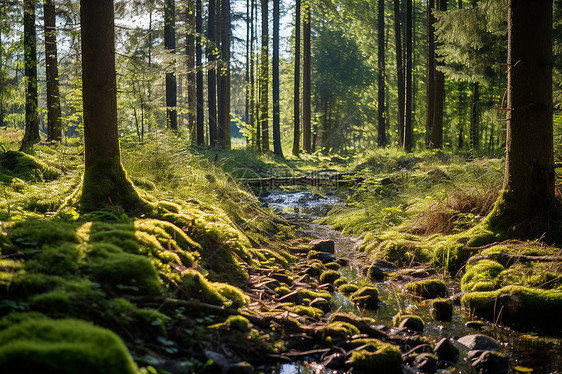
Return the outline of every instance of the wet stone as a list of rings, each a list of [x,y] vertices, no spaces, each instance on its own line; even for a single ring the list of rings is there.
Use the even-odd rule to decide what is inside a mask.
[[[405,317],[407,318],[403,319],[399,326],[399,329],[407,329],[416,332],[423,332],[424,328],[424,324],[421,320],[421,319],[413,317]]]
[[[335,262],[336,261],[336,257],[333,254],[324,252],[316,252],[318,253],[314,253],[311,257],[311,259],[317,259],[321,261],[323,263]]]
[[[495,339],[485,335],[479,334],[475,334],[471,335],[468,335],[460,338],[456,341],[471,350],[499,350],[500,346],[499,342]]]
[[[328,313],[331,309],[330,303],[325,299],[321,297],[317,297],[309,303],[309,306],[321,309],[324,313]]]
[[[465,325],[466,327],[476,329],[480,329],[485,325],[484,322],[480,321],[469,321],[465,323]]]
[[[500,374],[507,373],[509,369],[509,358],[500,353],[493,351],[481,351],[478,350],[474,351],[470,351],[468,355],[469,360],[472,366],[476,369],[479,374]]]
[[[251,374],[255,372],[255,371],[253,367],[250,363],[246,362],[240,362],[233,364],[226,370],[226,374]]]
[[[435,354],[439,357],[440,360],[445,361],[452,362],[456,362],[459,356],[459,351],[448,338],[442,338],[436,345],[434,350]]]
[[[369,266],[367,273],[368,277],[371,281],[378,282],[385,281],[383,280],[387,277],[384,271],[380,268],[376,266],[371,266],[370,268]]]
[[[316,240],[312,240],[309,244],[312,248],[312,250],[319,252],[321,252],[333,254],[335,253],[335,244],[333,240],[319,239],[314,239]]]
[[[425,373],[435,373],[437,369],[437,365],[438,357],[432,354],[428,353],[420,353],[414,360],[413,365],[418,369]]]
[[[453,314],[453,306],[451,301],[447,299],[434,299],[431,304],[431,314],[434,319],[438,321],[451,321]]]

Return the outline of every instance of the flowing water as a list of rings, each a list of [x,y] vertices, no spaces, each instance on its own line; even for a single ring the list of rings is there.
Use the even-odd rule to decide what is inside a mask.
[[[489,323],[479,330],[466,327],[465,323],[472,319],[456,305],[452,322],[435,322],[431,317],[428,304],[412,299],[398,286],[390,282],[376,283],[379,289],[381,302],[377,310],[366,312],[365,316],[374,317],[381,325],[392,326],[392,318],[398,311],[413,307],[426,323],[423,335],[434,343],[445,337],[454,338],[477,333],[490,336],[498,340],[502,346],[502,352],[509,357],[511,373],[562,373],[562,331],[552,333],[558,337],[535,334],[531,332],[523,333]],[[334,240],[336,255],[350,259],[351,266],[343,268],[340,271],[344,277],[359,284],[367,282],[363,275],[352,265],[361,259],[356,259],[358,253],[357,248],[360,243],[358,239],[345,236],[328,226],[313,222],[324,215],[334,206],[344,202],[336,195],[320,195],[305,191],[299,192],[273,192],[260,198],[263,204],[275,210],[290,220],[300,225],[303,231],[313,237]],[[274,371],[275,374],[311,374],[338,373],[337,371],[326,369],[314,364],[296,363],[298,364],[283,364]],[[334,309],[354,313],[358,312],[351,300],[336,292],[333,296]],[[439,372],[475,373],[466,360],[467,352],[462,352],[455,366]],[[449,286],[452,292],[458,292],[458,284],[452,282]]]

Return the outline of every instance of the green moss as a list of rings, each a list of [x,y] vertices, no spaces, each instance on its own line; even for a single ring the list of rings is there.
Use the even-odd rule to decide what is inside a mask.
[[[288,287],[284,286],[280,286],[282,287],[276,287],[274,291],[281,297],[286,295],[290,293],[291,293],[291,291]]]
[[[119,157],[115,157],[96,161],[84,170],[80,200],[80,208],[81,212],[85,212],[96,211],[108,207],[120,206],[127,212],[134,214],[146,212],[149,208],[147,203],[140,196],[133,184],[128,178],[121,164]]]
[[[368,309],[378,309],[378,289],[373,286],[364,286],[352,294],[351,299],[355,303],[363,306]]]
[[[26,262],[25,267],[27,271],[36,272],[40,272],[46,274],[66,276],[72,275],[76,275],[81,265],[84,265],[85,253],[85,249],[84,245],[80,245],[73,243],[66,242],[56,246],[45,246],[41,254],[35,259]]]
[[[332,270],[336,270],[340,269],[341,266],[338,263],[334,262],[329,262],[331,263],[327,263],[324,265],[326,269]]]
[[[349,323],[345,322],[338,321],[329,324],[329,325],[320,326],[315,330],[315,334],[322,339],[330,343],[335,343],[335,342],[348,339],[355,335],[359,334],[359,329],[355,326]]]
[[[336,287],[339,287],[345,284],[349,283],[348,280],[342,277],[343,278],[339,278],[332,284]]]
[[[0,371],[7,372],[34,373],[32,372],[71,374],[79,373],[90,374],[132,374],[137,373],[137,368],[123,342],[112,332],[83,321],[73,320],[56,320],[40,319],[38,320],[28,320],[10,327],[0,332]]]
[[[313,291],[309,289],[308,289],[303,288],[298,290],[298,292],[303,298],[307,298],[311,300],[312,300],[319,297],[329,300],[331,299],[331,295],[329,292],[325,291]]]
[[[431,314],[434,319],[440,321],[451,321],[453,313],[453,305],[451,300],[447,299],[434,299],[431,303]]]
[[[82,243],[87,239],[78,233],[78,224],[47,220],[48,221],[28,220],[13,225],[8,231],[8,238],[20,248],[31,249],[41,248],[45,245],[55,245],[65,242],[78,243]]]
[[[220,323],[210,327],[228,327],[228,328],[244,332],[250,331],[253,326],[246,317],[239,315],[231,315],[227,317],[226,322]]]
[[[333,284],[336,280],[340,278],[341,276],[338,271],[334,270],[330,270],[323,272],[320,276],[320,283],[329,283]]]
[[[466,266],[466,271],[461,280],[461,289],[463,292],[484,291],[491,291],[497,289],[500,285],[500,273],[504,272],[504,267],[496,261],[488,260],[480,260]]]
[[[494,291],[482,292],[471,292],[464,295],[461,300],[461,305],[468,309],[476,315],[495,322],[499,320],[503,323],[515,325],[527,329],[532,329],[536,327],[549,330],[562,328],[562,321],[559,316],[562,310],[562,291],[558,290],[544,290],[533,288],[511,285]]]
[[[378,341],[374,341],[369,344],[374,346],[374,351],[364,349],[352,352],[349,361],[353,369],[368,372],[393,373],[402,373],[402,357],[399,347],[394,345]]]
[[[95,261],[90,268],[91,276],[97,281],[109,289],[115,292],[127,290],[136,293],[151,295],[155,295],[161,293],[161,284],[156,270],[149,260],[144,256],[125,253],[119,254],[111,254],[104,258],[100,258]]]
[[[309,268],[306,273],[311,276],[320,276],[325,269],[322,263],[318,261],[314,260],[308,262]]]
[[[429,279],[427,280],[411,282],[406,285],[406,289],[410,292],[416,295],[425,299],[433,299],[439,297],[444,297],[448,296],[448,292],[446,284],[443,280],[439,279]]]
[[[413,319],[414,321],[413,323],[421,328],[422,331],[425,324],[423,320],[420,316],[418,316],[410,314],[405,314],[401,312],[398,312],[393,318],[393,326],[395,327],[399,327],[402,322],[407,319]]]
[[[212,282],[208,281],[205,277],[198,272],[193,270],[187,270],[182,274],[183,280],[182,289],[187,295],[201,299],[206,302],[213,304],[220,305],[238,307],[246,305],[249,303],[249,298],[239,289],[233,286],[224,283]]]
[[[0,174],[28,181],[40,181],[47,180],[47,181],[56,179],[61,175],[61,171],[55,168],[49,166],[26,153],[14,151],[9,151],[0,155]]]
[[[311,317],[315,319],[320,319],[324,314],[324,313],[321,309],[313,307],[307,306],[297,305],[297,306],[290,308],[291,312],[295,313],[302,316],[307,316]]]
[[[343,293],[344,294],[350,294],[355,292],[358,291],[359,287],[357,286],[358,285],[346,283],[348,284],[344,284],[337,288],[339,292]]]

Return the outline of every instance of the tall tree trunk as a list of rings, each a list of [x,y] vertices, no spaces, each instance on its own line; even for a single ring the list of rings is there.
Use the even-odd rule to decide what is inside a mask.
[[[205,145],[204,116],[204,106],[203,97],[204,89],[202,63],[202,48],[201,44],[202,24],[202,0],[196,0],[196,43],[195,41],[196,49],[196,64],[197,68],[196,77],[197,86],[196,89],[197,111],[196,140],[196,144],[200,146]]]
[[[47,105],[48,112],[47,119],[48,123],[47,127],[48,141],[61,141],[62,132],[61,123],[61,112],[59,91],[58,78],[57,40],[56,37],[56,19],[55,8],[53,0],[44,0],[44,21],[45,43],[46,67]]]
[[[385,39],[384,0],[378,0],[378,146],[381,147],[386,146],[387,142],[386,135],[386,128],[385,115],[386,111],[385,98]]]
[[[399,145],[404,146],[404,117],[405,89],[404,66],[402,46],[400,7],[400,0],[394,0],[394,25],[395,35],[396,57],[397,81],[397,91],[398,101],[397,105],[398,113],[398,129]]]
[[[435,18],[433,15],[433,10],[435,6],[435,0],[428,0],[427,11],[427,34],[428,32],[427,64],[426,107],[426,126],[425,143],[426,147],[430,146],[432,134],[434,109],[435,103],[435,43],[434,28]]]
[[[272,68],[273,72],[272,86],[273,90],[273,119],[272,123],[273,137],[274,154],[283,158],[283,154],[281,146],[280,121],[280,107],[279,66],[279,27],[280,17],[279,0],[273,0],[273,64]]]
[[[175,0],[166,0],[164,7],[164,19],[165,23],[164,34],[164,41],[166,53],[169,60],[166,73],[166,101],[167,123],[167,127],[174,131],[178,129],[177,120],[177,84],[175,72],[175,51],[176,47],[175,34]]]
[[[196,126],[195,126],[197,105],[196,92],[196,76],[195,53],[195,34],[196,30],[195,9],[193,0],[188,0],[186,12],[186,54],[187,86],[188,108],[188,126],[191,137],[191,142],[195,143]]]
[[[506,192],[503,197],[509,206],[509,219],[514,223],[539,214],[543,214],[550,209],[554,199],[555,183],[553,143],[552,64],[553,66],[552,43],[552,0],[511,0],[508,12],[508,104],[507,143],[505,174],[503,188]]]
[[[257,17],[254,17],[254,14],[256,6],[256,0],[251,0],[250,15],[251,13],[250,22],[250,82],[250,88],[249,111],[249,122],[251,129],[255,129],[255,136],[252,136],[253,145],[256,149],[260,149],[260,144],[257,139],[258,137],[259,131],[256,119],[256,106],[255,71],[255,49],[254,44],[255,38],[254,23]]]
[[[217,49],[216,28],[216,2],[220,0],[209,0],[208,7],[208,17],[207,36],[208,40],[207,53],[208,68],[207,79],[208,110],[209,122],[209,144],[212,148],[217,145],[217,110],[216,106],[217,94],[216,63],[218,51]]]
[[[230,35],[231,31],[230,0],[221,0],[220,18],[220,26],[221,65],[219,83],[220,81],[219,97],[220,101],[219,110],[218,137],[220,146],[223,150],[230,148]]]
[[[127,211],[136,213],[143,203],[134,187],[126,175],[121,164],[118,133],[116,91],[113,0],[80,0],[81,29],[84,124],[85,167],[80,205],[82,211],[98,210],[107,206],[120,205]]]
[[[435,82],[434,101],[433,122],[431,144],[431,148],[437,149],[443,147],[443,117],[444,113],[445,91],[445,78],[444,73],[436,69],[435,72]],[[447,10],[447,0],[439,0],[439,8],[442,12]]]
[[[412,0],[406,0],[406,74],[405,105],[404,142],[404,147],[407,152],[411,152],[413,148],[412,117],[412,102],[413,92],[412,69],[413,64],[412,61],[413,44],[412,35]]]
[[[311,133],[311,7],[312,5],[310,0],[305,1],[305,13],[303,23],[303,101],[303,122],[302,126],[303,138],[303,148],[304,152],[309,153],[311,152],[311,142],[312,138]]]
[[[37,59],[35,21],[35,12],[36,0],[24,0],[23,4],[24,14],[24,64],[26,88],[26,98],[25,105],[26,109],[25,118],[25,131],[20,150],[25,151],[31,149],[34,143],[40,142],[38,112],[38,99],[37,76]]]
[[[0,7],[0,74],[1,74],[4,68],[3,53],[2,28],[3,13],[3,9],[4,8]],[[0,128],[4,128],[4,88],[0,88]]]
[[[294,101],[293,114],[294,118],[293,129],[293,155],[298,157],[300,153],[300,75],[301,33],[301,0],[295,0],[296,4],[295,13],[295,53],[294,58],[295,62],[294,69]]]
[[[268,23],[268,0],[261,0],[262,31],[261,58],[260,81],[260,111],[261,139],[262,144],[261,149],[264,153],[269,151],[269,136],[268,115],[269,111],[268,102],[268,91],[269,71],[268,66],[269,62],[268,49],[269,34]]]
[[[474,82],[472,86],[472,95],[471,112],[470,133],[469,144],[471,151],[473,151],[478,148],[479,144],[479,82]]]
[[[251,28],[250,23],[252,22],[251,17],[251,9],[250,2],[253,0],[246,0],[246,41],[245,48],[246,46],[245,59],[245,87],[244,85],[245,93],[245,110],[244,121],[247,125],[249,122],[250,98],[250,86],[249,88],[250,80],[250,68],[251,64],[250,59],[251,59],[250,54],[251,48],[250,50],[251,41],[250,43],[251,32]]]

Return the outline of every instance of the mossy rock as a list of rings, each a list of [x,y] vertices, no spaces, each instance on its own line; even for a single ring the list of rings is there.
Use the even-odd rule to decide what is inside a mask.
[[[143,256],[124,253],[112,254],[105,258],[101,258],[95,261],[90,269],[92,278],[114,292],[119,293],[125,291],[141,294],[156,295],[161,292],[161,283],[157,271],[148,259]]]
[[[341,265],[335,262],[331,262],[324,264],[325,268],[331,270],[337,270],[341,268]]]
[[[468,265],[467,264],[466,271],[461,280],[461,291],[465,292],[484,291],[492,291],[500,287],[500,275],[505,268],[496,261],[484,259]]]
[[[321,309],[314,307],[298,305],[296,306],[291,308],[290,311],[299,315],[304,316],[308,316],[318,320],[319,319],[324,315],[324,313]]]
[[[411,282],[406,285],[406,289],[413,294],[422,298],[427,299],[433,299],[439,297],[448,297],[448,292],[446,284],[443,280],[439,279],[429,279],[426,280]]]
[[[334,270],[330,270],[323,272],[320,276],[320,283],[328,283],[333,284],[336,280],[340,278],[341,276],[338,271]]]
[[[329,301],[332,297],[330,293],[326,291],[314,291],[309,289],[303,288],[298,290],[298,292],[303,298],[307,298],[313,300],[316,298],[320,297],[325,299]]]
[[[358,291],[359,287],[358,286],[354,284],[347,283],[338,287],[338,292],[340,292],[344,294],[350,294],[355,292]]]
[[[57,179],[61,175],[61,171],[55,168],[51,167],[31,156],[25,153],[16,151],[9,151],[0,155],[0,174],[4,174],[27,181],[49,181]]]
[[[190,269],[186,271],[182,274],[183,282],[181,289],[188,296],[196,298],[212,304],[225,306],[228,307],[239,307],[247,305],[249,302],[249,297],[236,287],[225,283],[215,282],[211,282],[198,272]]]
[[[359,329],[355,326],[349,323],[337,321],[317,328],[315,330],[315,334],[326,342],[329,343],[336,343],[336,342],[348,339],[355,335],[359,334]]]
[[[338,288],[342,285],[349,283],[350,282],[346,279],[342,277],[343,278],[339,278],[333,283],[334,287]]]
[[[451,300],[438,298],[439,299],[434,299],[431,303],[431,314],[434,319],[438,321],[451,321],[453,314],[453,305]]]
[[[562,330],[562,320],[560,316],[562,312],[562,290],[548,290],[510,285],[494,291],[466,293],[461,300],[461,305],[477,316],[492,321],[496,321],[527,330],[537,328],[548,331]]]
[[[66,319],[62,320],[40,319],[36,320],[28,320],[12,326],[0,332],[0,371],[8,373],[32,373],[73,374],[77,373],[90,374],[136,374],[138,370],[132,358],[124,344],[119,337],[109,330],[95,326],[83,321]]]
[[[386,373],[390,374],[395,373],[397,374],[402,373],[402,356],[399,347],[394,345],[377,341],[374,340],[369,344],[371,347],[352,352],[347,362],[349,364],[356,370],[359,370],[363,372],[369,372]]]
[[[422,318],[418,316],[409,314],[404,314],[400,312],[393,317],[393,326],[401,328],[405,328],[412,331],[423,332],[425,324]]]
[[[379,300],[378,295],[378,289],[373,286],[364,286],[351,295],[351,301],[363,306],[367,309],[377,309]]]

